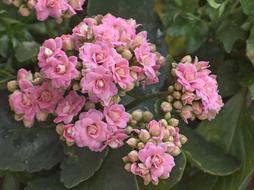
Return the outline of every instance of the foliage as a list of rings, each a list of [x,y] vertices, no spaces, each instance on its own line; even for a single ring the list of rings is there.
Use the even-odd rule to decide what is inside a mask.
[[[108,0],[104,2],[97,0],[89,0],[86,14],[90,16],[97,14],[104,14],[108,12],[125,18],[132,17],[137,20],[148,33],[151,41],[157,44],[161,53],[167,55],[166,43],[170,54],[177,60],[183,55],[187,53],[199,56],[200,59],[209,60],[212,68],[217,74],[221,94],[226,105],[214,121],[210,122],[192,122],[190,129],[181,123],[181,132],[189,138],[182,154],[178,156],[175,167],[170,178],[164,181],[158,186],[152,186],[144,187],[137,178],[124,171],[121,159],[128,151],[127,147],[123,147],[119,150],[100,153],[94,153],[88,150],[82,150],[66,147],[60,143],[50,123],[46,124],[37,123],[35,127],[29,130],[22,127],[13,120],[8,107],[6,90],[1,90],[0,97],[0,170],[1,182],[3,190],[17,189],[36,190],[62,190],[66,189],[81,190],[131,189],[136,190],[148,189],[165,190],[169,189],[194,190],[204,189],[213,190],[242,190],[247,189],[254,167],[253,141],[254,137],[254,124],[252,119],[254,91],[254,71],[252,65],[254,61],[254,4],[252,0],[158,0]],[[13,78],[17,69],[21,67],[28,67],[33,69],[39,45],[46,38],[69,32],[70,26],[81,19],[77,17],[60,25],[51,20],[44,22],[36,22],[34,18],[20,18],[15,11],[2,5],[0,0],[0,89],[4,88],[6,82]],[[158,102],[162,101],[164,94],[151,95],[151,91],[164,91],[168,83],[169,74],[164,69],[160,83],[145,91],[136,90],[128,95],[123,101],[129,111],[137,107],[153,109],[156,118],[160,118],[161,114],[156,108]],[[169,56],[167,66],[168,68],[174,60]],[[153,11],[154,7],[158,15]]]

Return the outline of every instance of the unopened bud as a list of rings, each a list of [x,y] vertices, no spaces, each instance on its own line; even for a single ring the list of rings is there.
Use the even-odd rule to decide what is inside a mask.
[[[195,115],[201,115],[203,111],[201,103],[200,103],[196,101],[195,100],[192,104],[192,110]]]
[[[159,184],[159,180],[154,181],[153,179],[152,181],[153,186],[154,185],[158,185]]]
[[[72,87],[74,91],[79,91],[81,88],[80,84],[78,83],[80,82],[74,82],[73,86]]]
[[[130,147],[135,148],[138,142],[139,142],[138,139],[134,138],[129,138],[126,142]]]
[[[185,144],[187,141],[188,140],[186,136],[182,135],[180,135],[180,140],[181,144]]]
[[[94,109],[95,108],[95,104],[93,102],[89,101],[88,100],[85,104],[85,109],[87,110]]]
[[[163,103],[162,101],[161,108],[163,112],[171,112],[173,108],[172,109],[172,104],[168,102],[164,101]]]
[[[175,77],[176,75],[176,70],[177,69],[173,68],[171,70],[171,75]]]
[[[26,17],[30,15],[30,10],[29,12],[28,6],[27,8],[24,4],[19,7],[19,12],[22,16]]]
[[[168,87],[168,91],[171,93],[174,91],[174,87],[172,85]]]
[[[175,90],[179,91],[182,90],[182,85],[181,84],[177,82],[177,83],[174,84],[174,86]]]
[[[149,45],[150,49],[152,52],[156,52],[156,48],[155,44],[150,43]],[[158,56],[160,56],[159,54]]]
[[[34,122],[34,120],[25,120],[24,118],[23,122],[24,126],[28,128],[31,128],[33,126]]]
[[[173,142],[166,142],[167,148],[167,152],[170,154],[172,154],[175,149],[176,146],[175,145]]]
[[[158,60],[158,64],[160,65],[164,65],[166,61],[166,58],[164,56],[160,56]]]
[[[173,107],[178,110],[181,110],[183,107],[183,105],[181,101],[176,101],[173,103]]]
[[[102,18],[103,20],[103,15],[97,15],[93,18],[97,21],[98,24],[101,23]]]
[[[167,126],[168,132],[169,130],[169,135],[171,136],[175,136],[176,132],[175,128],[171,126]]]
[[[23,115],[19,114],[15,114],[14,118],[16,121],[20,121],[23,120]]]
[[[174,118],[171,118],[169,121],[169,125],[172,125],[173,127],[177,127],[179,123],[179,120]]]
[[[131,163],[127,163],[126,165],[125,163],[124,169],[129,172],[131,171]]]
[[[178,156],[181,152],[180,148],[176,146],[175,147],[172,153],[172,156]]]
[[[167,121],[168,120],[171,118],[171,113],[169,112],[167,112],[164,117]]]
[[[149,174],[145,175],[144,180],[144,185],[148,185],[152,180],[151,175],[148,173]]]
[[[133,132],[133,128],[131,126],[127,126],[126,129],[127,134],[131,134]]]
[[[168,124],[167,120],[165,119],[160,119],[160,121],[159,121],[162,126],[166,127]]]
[[[169,95],[167,96],[167,100],[170,104],[174,99],[173,96]]]
[[[129,158],[126,156],[122,158],[123,162],[127,163],[128,161],[129,163]]]
[[[166,128],[165,130],[164,128],[163,134],[164,132],[163,140],[166,141],[167,141],[170,136],[169,130]]]
[[[139,139],[144,142],[146,142],[150,139],[150,135],[148,131],[144,129],[141,129],[139,135]]]
[[[33,10],[36,4],[36,0],[28,0],[27,3],[28,8],[32,10],[32,8]]]
[[[145,144],[144,146],[144,143],[140,142],[137,144],[137,147],[139,150],[144,148]]]
[[[13,92],[18,89],[18,82],[15,80],[11,80],[13,81],[9,81],[7,84],[7,88],[9,92]]]
[[[152,120],[153,118],[153,114],[149,111],[144,111],[142,114],[143,120],[146,122],[148,122]]]
[[[36,114],[36,118],[37,120],[42,122],[47,120],[48,114],[49,113],[41,111]]]
[[[181,61],[181,63],[191,63],[192,61],[192,59],[190,55],[186,55],[188,56],[183,57]]]
[[[122,90],[120,91],[119,92],[119,96],[122,97],[126,96],[126,92]]]
[[[128,60],[130,60],[132,58],[132,54],[129,49],[124,49],[122,53],[121,52],[122,57]]]
[[[128,152],[128,157],[129,161],[134,162],[135,162],[139,159],[138,156],[138,152],[135,150],[131,151],[129,154]]]
[[[181,93],[177,91],[174,91],[173,94],[172,94],[175,99],[180,100],[181,98]]]
[[[62,136],[64,132],[64,125],[63,124],[59,124],[56,126],[56,130],[57,134],[60,134],[58,135]]]
[[[12,3],[15,7],[19,7],[21,4],[21,0],[13,0]]]
[[[138,121],[140,121],[142,118],[142,114],[143,116],[142,110],[138,109],[138,110],[133,111],[131,115],[132,115],[133,120]]]
[[[133,82],[129,83],[128,83],[126,88],[125,89],[126,92],[130,91],[135,87],[135,83]]]

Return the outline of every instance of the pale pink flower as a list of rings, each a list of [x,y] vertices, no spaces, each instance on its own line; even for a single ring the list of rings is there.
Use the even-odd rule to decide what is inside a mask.
[[[35,6],[37,18],[38,20],[43,21],[49,16],[51,16],[57,18],[61,17],[63,14],[68,8],[68,4],[66,0],[37,0],[37,2]]]
[[[149,168],[146,167],[145,164],[141,163],[137,163],[135,162],[131,164],[131,172],[135,175],[137,175],[143,178],[144,178],[148,175],[150,171],[149,172]]]
[[[77,26],[75,26],[72,31],[72,36],[74,40],[75,49],[78,50],[83,43],[86,39],[89,34],[89,26],[84,22],[79,23]]]
[[[140,150],[138,154],[139,159],[145,166],[145,167],[149,169],[151,176],[152,180],[156,182],[158,181],[160,177],[167,178],[170,176],[170,173],[173,167],[175,166],[174,159],[171,155],[166,152],[167,150],[167,145],[162,143],[158,145],[156,145],[150,142],[148,142],[143,149]]]
[[[132,41],[131,44],[131,46],[135,48],[141,46],[141,44],[143,44],[147,43],[147,32],[145,31],[141,31],[143,32],[138,33]]]
[[[135,56],[137,60],[140,64],[144,66],[144,68],[149,67],[155,66],[156,64],[156,56],[155,54],[151,52],[150,47],[148,43],[144,43],[142,44],[134,50]]]
[[[45,111],[49,113],[53,113],[55,109],[57,104],[62,97],[62,93],[57,89],[53,88],[49,82],[47,82],[49,81],[45,82],[40,86],[36,87],[35,92],[35,94],[34,94],[37,100],[38,105],[40,109],[41,110]]]
[[[119,41],[118,43],[119,37],[119,33],[112,27],[106,24],[102,24],[98,25],[94,25],[92,28],[94,36],[96,40],[96,41],[100,41],[109,43],[113,45],[120,45]]]
[[[192,103],[195,99],[196,97],[194,93],[192,92],[187,91],[185,92],[184,93],[181,97],[181,99],[184,105],[188,104],[192,104]]]
[[[116,65],[112,66],[112,71],[114,82],[118,84],[121,88],[126,89],[133,81],[133,80],[130,75],[130,70],[128,61],[125,59],[122,58],[115,60],[115,64]]]
[[[116,51],[116,50],[108,45],[108,44],[100,42],[96,42],[98,43],[85,43],[79,50],[79,56],[81,60],[82,60],[85,67],[86,68],[95,68],[99,66],[102,66],[106,68],[107,69],[111,66],[113,66],[115,61],[113,60],[120,56]]]
[[[120,128],[125,128],[129,119],[129,115],[125,110],[124,106],[120,104],[115,104],[105,107],[103,112],[105,117],[108,124],[112,126],[116,126]]]
[[[107,125],[103,120],[102,122],[101,114],[97,113],[99,112],[94,111],[92,112],[87,114],[83,114],[82,118],[75,123],[75,141],[78,147],[88,147],[90,150],[95,151],[102,151],[104,150],[106,146],[105,142],[108,138],[110,132]]]
[[[163,139],[164,135],[165,127],[163,123],[160,121],[152,120],[148,123],[147,128],[148,129],[150,134],[151,134],[153,139],[160,141]]]
[[[26,71],[28,70],[22,68],[18,70],[17,75],[17,81],[24,80],[22,79],[26,80],[31,81],[33,80],[33,76],[31,72],[32,71]]]
[[[69,87],[70,84],[72,79],[76,78],[78,74],[78,72],[76,68],[77,61],[77,57],[73,56],[67,57],[67,56],[64,51],[60,51],[57,53],[52,57],[48,58],[47,63],[48,61],[48,65],[42,68],[41,70],[43,74],[46,79],[50,79],[52,81],[52,85],[57,88],[63,87],[65,88]]]
[[[109,74],[105,68],[101,66],[99,67],[98,67],[85,74],[85,75],[82,79],[80,84],[82,89],[83,94],[84,93],[88,93],[91,96],[95,96],[100,99],[104,101],[106,101],[112,96],[116,95],[118,91],[118,90],[116,86],[113,82],[111,74]]]
[[[108,139],[106,143],[109,146],[114,149],[118,148],[124,145],[124,139],[125,141],[128,137],[128,136],[125,132],[125,130],[121,129],[119,129],[111,135]]]
[[[61,37],[62,41],[62,43],[63,49],[66,51],[75,49],[74,48],[74,40],[72,36],[73,35],[62,35]]]
[[[65,98],[60,101],[56,108],[55,112],[57,116],[54,121],[56,123],[64,122],[65,124],[69,124],[73,119],[73,117],[77,115],[81,110],[85,103],[85,97],[83,96],[78,95],[75,91],[71,91]]]
[[[75,128],[73,124],[68,124],[63,126],[64,131],[63,132],[63,136],[67,142],[72,143],[74,142],[75,130]]]
[[[39,54],[38,55],[38,59],[39,63],[38,64],[40,68],[46,67],[48,65],[47,60],[49,58],[53,56],[59,51],[61,50],[62,46],[62,39],[58,37],[54,39],[50,39],[46,40],[40,48]]]
[[[82,10],[83,8],[82,7],[85,2],[85,0],[70,0],[69,3],[71,7],[75,10]]]

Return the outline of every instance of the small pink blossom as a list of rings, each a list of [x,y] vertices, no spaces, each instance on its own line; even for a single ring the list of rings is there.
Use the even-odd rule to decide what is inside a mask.
[[[88,147],[90,150],[95,151],[100,151],[100,152],[104,150],[106,146],[105,142],[108,138],[110,132],[107,125],[103,120],[102,122],[101,114],[95,111],[92,112],[87,114],[87,113],[83,114],[82,118],[75,123],[75,141],[78,147]]]
[[[46,79],[50,79],[52,81],[52,85],[57,88],[63,87],[66,88],[70,85],[72,79],[76,78],[78,74],[78,72],[76,68],[77,61],[77,57],[73,56],[67,57],[67,56],[64,51],[60,51],[57,53],[52,57],[48,58],[47,63],[48,61],[48,65],[42,68],[41,70],[43,74]]]
[[[82,10],[82,7],[85,2],[85,0],[70,0],[69,3],[71,7],[75,10]]]
[[[105,117],[108,124],[112,126],[116,126],[120,128],[125,128],[129,119],[129,115],[125,110],[124,106],[119,104],[114,104],[107,107],[105,107],[103,112]]]
[[[72,124],[68,124],[63,126],[64,131],[63,132],[63,136],[67,142],[72,143],[74,142],[75,130],[74,125]]]
[[[35,97],[37,98],[37,102],[40,109],[41,110],[45,111],[49,113],[53,113],[55,109],[57,104],[61,98],[62,96],[58,89],[53,88],[49,82],[45,82],[40,86],[38,86],[35,90]]]
[[[22,79],[26,80],[31,81],[33,80],[33,76],[31,72],[32,71],[26,71],[28,70],[22,68],[18,70],[17,77],[17,81],[24,80]]]
[[[73,119],[73,117],[77,115],[81,110],[85,103],[85,98],[82,96],[78,95],[75,91],[71,91],[65,98],[61,100],[57,106],[55,112],[57,116],[54,121],[56,123],[64,122],[65,124],[69,124]]]
[[[144,43],[139,47],[137,47],[134,51],[136,58],[139,63],[145,67],[143,68],[155,66],[156,64],[156,56],[155,54],[151,52],[150,47],[148,43]]]
[[[74,40],[72,36],[73,35],[62,35],[61,37],[62,41],[62,43],[63,49],[66,51],[75,49],[74,48]]]
[[[100,99],[104,101],[106,101],[112,96],[116,95],[118,91],[118,90],[116,86],[113,82],[111,74],[109,74],[105,68],[101,66],[92,70],[85,74],[85,75],[82,79],[80,84],[82,89],[83,94],[84,93],[88,93],[91,96],[95,96]]]
[[[63,14],[68,8],[68,3],[65,1],[67,0],[37,0],[37,2],[35,6],[37,17],[38,20],[43,21],[49,16],[51,16],[57,18],[61,17]]]
[[[121,129],[119,129],[111,135],[108,139],[106,143],[109,146],[114,149],[118,148],[124,145],[124,139],[125,141],[128,137],[128,136],[125,132],[125,130]]]
[[[158,145],[156,145],[150,142],[149,141],[141,151],[140,149],[138,156],[140,160],[145,166],[145,167],[149,169],[151,176],[152,180],[156,182],[158,181],[160,177],[167,178],[170,176],[170,173],[173,167],[175,166],[174,159],[171,155],[166,152],[167,150],[167,145],[166,145],[162,143]]]
[[[149,168],[146,167],[145,164],[141,163],[137,163],[135,162],[131,164],[131,172],[135,175],[137,175],[143,178],[145,178],[150,173]]]
[[[93,33],[95,37],[96,41],[100,41],[112,44],[113,45],[119,45],[120,43],[118,42],[119,38],[119,33],[110,26],[106,24],[102,24],[100,25],[96,25],[92,27]]]

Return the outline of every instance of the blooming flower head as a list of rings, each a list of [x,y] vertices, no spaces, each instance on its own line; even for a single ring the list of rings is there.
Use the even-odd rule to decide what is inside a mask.
[[[73,117],[77,115],[81,110],[85,103],[85,98],[82,96],[78,95],[75,91],[71,91],[65,98],[61,100],[57,106],[55,112],[57,116],[54,121],[56,123],[64,122],[65,124],[69,124],[73,119]]]

